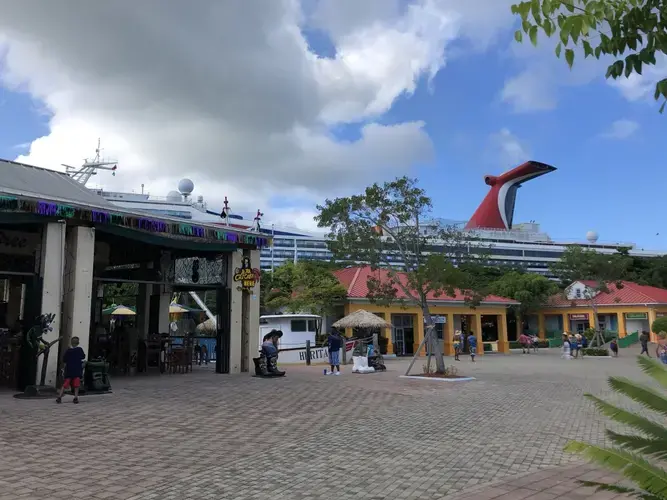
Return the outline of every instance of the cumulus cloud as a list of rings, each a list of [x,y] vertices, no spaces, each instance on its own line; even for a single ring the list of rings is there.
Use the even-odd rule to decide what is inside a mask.
[[[246,0],[242,2],[197,1],[196,7],[177,0],[158,0],[98,2],[25,0],[5,5],[0,20],[0,53],[3,57],[2,82],[7,88],[29,92],[50,113],[49,134],[34,140],[19,161],[57,169],[61,163],[77,165],[90,154],[100,136],[106,153],[121,161],[117,177],[101,176],[99,181],[111,189],[140,189],[141,183],[154,194],[165,194],[185,175],[195,180],[195,191],[217,205],[227,194],[236,210],[263,208],[269,217],[299,217],[300,207],[310,207],[323,197],[345,193],[376,180],[391,177],[433,159],[433,147],[422,122],[377,123],[399,96],[413,92],[423,77],[432,78],[446,63],[447,47],[460,36],[490,40],[503,26],[503,22],[450,0],[413,0],[407,4],[392,0],[353,2],[346,0]],[[325,58],[310,45],[304,29],[314,29],[327,34],[335,52]],[[276,210],[274,215],[267,205],[276,193],[294,200],[294,212]],[[356,140],[342,140],[331,132],[340,124],[357,124],[361,130]]]
[[[602,137],[608,139],[616,139],[620,140],[627,139],[634,135],[639,128],[639,124],[634,121],[626,119],[620,119],[613,122],[608,130],[600,135]]]
[[[621,78],[617,80],[610,80],[609,84],[618,89],[625,98],[630,101],[653,100],[656,83],[660,80],[664,78],[667,73],[667,57],[663,54],[656,55],[656,65],[650,66],[644,66],[641,75],[634,73],[627,78]]]
[[[527,145],[523,142],[507,128],[504,128],[499,131],[491,135],[490,140],[491,146],[490,151],[490,155],[493,159],[493,163],[503,168],[514,167],[530,159],[530,151]]]

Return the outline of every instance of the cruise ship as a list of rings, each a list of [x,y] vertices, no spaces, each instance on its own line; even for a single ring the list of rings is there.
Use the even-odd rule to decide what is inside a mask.
[[[560,258],[568,245],[578,245],[603,253],[613,253],[622,248],[627,249],[631,255],[650,257],[664,255],[664,252],[645,251],[628,242],[600,243],[596,231],[588,231],[585,240],[555,241],[542,231],[535,221],[513,224],[517,189],[526,182],[554,171],[554,167],[539,162],[529,161],[499,176],[485,176],[484,180],[490,190],[468,222],[439,219],[423,224],[420,229],[426,236],[437,226],[455,226],[470,234],[471,245],[484,247],[489,259],[500,265],[520,266],[527,271],[553,278],[548,268]],[[171,191],[164,197],[156,197],[144,192],[138,193],[116,192],[97,189],[91,189],[110,202],[124,208],[178,217],[188,220],[224,224],[239,228],[251,228],[272,235],[273,246],[261,250],[261,270],[271,270],[287,261],[309,260],[332,261],[332,255],[328,248],[325,235],[260,223],[261,214],[246,216],[230,213],[225,199],[224,206],[211,209],[201,195],[194,196],[195,185],[190,179],[182,179],[175,190]],[[99,169],[116,170],[115,162],[102,162],[98,155],[95,160],[87,161],[79,168],[68,167],[69,174],[84,185]]]

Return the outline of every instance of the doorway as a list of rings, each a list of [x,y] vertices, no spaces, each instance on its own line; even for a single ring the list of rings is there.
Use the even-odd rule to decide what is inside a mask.
[[[414,319],[415,315],[407,314],[393,314],[391,320],[394,332],[394,349],[397,356],[408,356],[414,354],[414,342],[415,338],[414,327]]]

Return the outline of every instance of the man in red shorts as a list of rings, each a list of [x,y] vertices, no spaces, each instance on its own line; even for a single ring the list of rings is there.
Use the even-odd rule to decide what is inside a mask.
[[[57,403],[61,403],[64,391],[71,386],[74,391],[74,396],[73,403],[78,404],[78,400],[79,388],[81,383],[81,379],[83,375],[83,362],[85,359],[85,352],[79,345],[79,337],[72,337],[71,342],[71,346],[66,352],[64,358],[65,369],[64,372],[64,381],[59,394],[56,400]]]

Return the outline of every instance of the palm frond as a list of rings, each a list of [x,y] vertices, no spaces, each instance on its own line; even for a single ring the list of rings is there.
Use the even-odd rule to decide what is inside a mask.
[[[612,405],[601,399],[590,394],[585,394],[587,398],[594,402],[599,411],[613,420],[619,423],[627,425],[643,432],[658,439],[667,440],[667,428],[664,427],[648,419]]]
[[[595,488],[595,492],[606,491],[622,494],[629,494],[640,498],[644,498],[644,493],[638,490],[631,488],[620,486],[613,484],[601,483],[592,481],[579,480],[575,481],[585,487]],[[658,500],[663,500],[658,497],[652,497]]]
[[[667,388],[667,369],[664,364],[658,362],[652,359],[644,357],[638,356],[638,362],[641,368],[646,374],[650,376],[659,383],[662,387]]]
[[[663,459],[667,458],[667,440],[646,438],[632,435],[621,434],[608,430],[606,432],[607,435],[613,443],[623,448],[648,455],[654,458]]]
[[[580,454],[592,461],[606,468],[622,473],[624,477],[632,481],[647,493],[662,498],[667,497],[667,473],[662,469],[654,466],[638,455],[614,448],[606,448],[575,441],[567,443],[565,450],[569,452]]]
[[[627,378],[621,377],[609,377],[609,386],[615,391],[624,395],[648,408],[667,416],[667,399],[664,395],[653,389],[645,385],[633,382]]]

